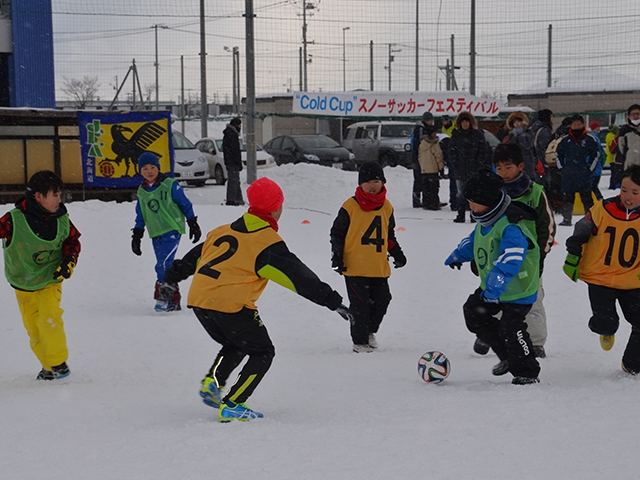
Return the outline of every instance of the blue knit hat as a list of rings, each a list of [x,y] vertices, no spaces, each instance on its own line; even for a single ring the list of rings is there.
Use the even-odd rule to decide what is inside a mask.
[[[160,169],[159,157],[155,154],[151,152],[145,152],[139,156],[138,161],[138,167],[140,171],[144,165],[150,164],[155,166]]]

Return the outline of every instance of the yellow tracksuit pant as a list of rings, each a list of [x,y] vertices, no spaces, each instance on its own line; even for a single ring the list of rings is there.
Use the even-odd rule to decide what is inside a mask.
[[[30,339],[30,346],[44,369],[51,370],[53,366],[57,366],[68,360],[68,351],[62,316],[64,311],[60,307],[62,282],[49,285],[42,289],[31,292],[16,290],[16,295],[23,322]]]

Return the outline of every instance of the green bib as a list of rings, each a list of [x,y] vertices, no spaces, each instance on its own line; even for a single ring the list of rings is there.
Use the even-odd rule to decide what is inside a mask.
[[[138,193],[138,198],[145,223],[150,237],[153,238],[171,231],[177,231],[180,235],[185,234],[185,219],[184,215],[177,204],[172,200],[171,191],[175,179],[167,178],[153,191],[147,191],[143,188],[139,186]]]
[[[500,302],[508,302],[527,297],[534,294],[539,288],[539,248],[534,236],[524,222],[518,222],[517,225],[530,240],[534,247],[527,250],[524,262],[518,274],[508,283],[505,291],[500,297]],[[500,244],[504,229],[511,224],[507,217],[503,216],[496,223],[490,231],[484,236],[481,232],[482,226],[477,223],[474,238],[474,255],[478,268],[482,290],[486,288],[486,277],[500,256]]]
[[[50,241],[44,240],[37,236],[30,228],[23,212],[14,208],[11,212],[13,231],[11,243],[6,247],[6,240],[3,240],[5,275],[11,285],[20,289],[30,291],[39,290],[50,284],[60,282],[53,279],[53,274],[62,261],[62,243],[68,236],[70,232],[69,216],[65,214],[57,219],[57,234],[55,239]]]
[[[519,197],[512,198],[514,201],[518,201],[526,204],[531,207],[537,211],[544,188],[539,184],[532,182],[531,187],[527,193]],[[536,226],[536,222],[533,220],[521,220],[518,224],[524,224],[529,230],[529,232],[536,233],[537,231]],[[537,233],[535,237],[537,238]]]

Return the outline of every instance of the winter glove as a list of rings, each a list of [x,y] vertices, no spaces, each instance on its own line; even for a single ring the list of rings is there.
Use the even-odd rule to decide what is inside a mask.
[[[482,299],[486,301],[493,303],[497,303],[499,297],[505,292],[506,288],[506,284],[504,274],[500,272],[493,268],[487,275],[485,279],[485,289],[484,293],[486,298],[495,299],[495,302],[488,300]]]
[[[341,305],[335,310],[343,319],[352,323],[354,319],[353,320],[353,316],[349,311],[348,307],[343,304],[339,304]]]
[[[485,291],[482,291],[480,295],[481,300],[486,303],[491,303],[498,304],[499,302],[499,298],[497,297],[493,297],[489,292]]]
[[[201,230],[197,222],[197,217],[195,216],[187,221],[189,228],[189,239],[193,241],[194,244],[198,242],[201,237]]]
[[[444,264],[452,269],[458,268],[456,269],[460,270],[462,266],[462,262],[455,256],[455,253],[453,253],[445,260]]]
[[[388,253],[393,257],[394,261],[393,262],[394,268],[401,268],[405,266],[407,262],[406,256],[404,254],[401,248],[396,244]]]
[[[133,232],[132,237],[131,246],[133,253],[139,256],[142,254],[141,247],[141,240],[144,233],[144,229],[140,228],[133,228],[132,231]]]
[[[188,278],[190,274],[187,262],[179,259],[175,259],[172,264],[165,272],[164,279],[166,283],[172,284],[176,284]]]
[[[523,127],[515,127],[517,128],[513,128],[512,133],[517,136],[518,135],[522,134],[524,130]]]
[[[577,282],[578,278],[578,265],[580,260],[580,256],[575,255],[571,254],[567,254],[563,267],[563,271],[572,281]]]
[[[337,256],[338,255],[334,255],[332,259],[332,269],[337,273],[341,275],[345,272],[347,271],[347,269],[344,265],[343,260],[342,258]]]
[[[470,268],[472,272],[475,276],[479,276],[479,273],[476,261],[475,262],[475,259],[470,262]]]
[[[75,256],[69,255],[64,258],[61,264],[55,271],[53,277],[56,280],[69,279],[72,275],[77,261]]]

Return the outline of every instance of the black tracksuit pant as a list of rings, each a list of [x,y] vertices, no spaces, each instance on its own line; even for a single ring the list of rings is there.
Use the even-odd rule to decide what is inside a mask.
[[[486,303],[479,297],[483,290],[478,288],[468,299],[464,305],[463,310],[467,328],[481,340],[488,344],[501,360],[509,360],[509,372],[514,376],[532,378],[536,378],[540,370],[539,364],[535,357],[532,344],[524,320],[532,306],[512,303]],[[494,317],[499,312],[503,312],[500,320]]]
[[[616,333],[619,327],[619,318],[616,308],[616,301],[618,302],[625,318],[633,327],[622,360],[627,369],[636,372],[640,372],[640,289],[624,290],[589,284],[588,292],[593,314],[589,321],[589,328],[595,333],[602,335],[612,335]]]
[[[208,374],[215,379],[220,387],[224,386],[232,372],[241,363],[245,356],[249,356],[236,381],[223,398],[235,403],[245,402],[250,396],[263,378],[270,366],[275,355],[275,348],[256,310],[244,308],[239,312],[232,314],[194,307],[195,314],[209,335],[222,346]]]
[[[350,302],[349,311],[353,316],[354,320],[351,324],[351,335],[353,343],[359,345],[369,344],[369,333],[377,333],[392,297],[390,292],[387,278],[352,277],[345,276],[346,287]]]

